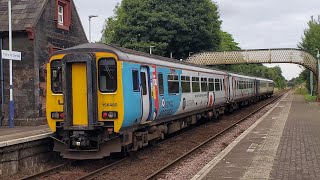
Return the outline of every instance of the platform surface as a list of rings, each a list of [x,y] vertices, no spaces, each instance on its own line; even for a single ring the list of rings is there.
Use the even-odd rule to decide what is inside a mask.
[[[4,127],[0,127],[0,147],[2,147],[21,143],[42,139],[48,137],[52,135],[52,133],[47,125],[41,125],[43,126],[23,127],[18,127],[12,128]]]
[[[310,103],[304,100],[303,96],[288,93],[285,97],[253,125],[241,135],[216,157],[201,170],[198,174],[194,176],[193,180],[202,179],[208,180],[209,179],[320,179],[320,108],[319,103]]]

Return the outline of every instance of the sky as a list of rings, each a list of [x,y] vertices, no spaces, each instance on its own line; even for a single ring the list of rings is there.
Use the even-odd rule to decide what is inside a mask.
[[[220,15],[222,22],[222,29],[227,32],[233,35],[234,38],[239,44],[242,49],[255,49],[278,48],[297,48],[297,45],[301,40],[304,30],[308,27],[307,24],[311,16],[315,16],[320,15],[320,0],[215,0],[219,7]],[[98,15],[99,17],[92,19],[92,41],[96,41],[100,40],[102,30],[104,25],[105,19],[114,15],[114,8],[122,0],[92,0],[88,1],[78,0],[74,0],[80,17],[85,30],[88,36],[88,15]],[[303,69],[297,65],[289,64],[265,64],[269,67],[279,65],[283,72],[284,77],[289,80],[298,76]]]

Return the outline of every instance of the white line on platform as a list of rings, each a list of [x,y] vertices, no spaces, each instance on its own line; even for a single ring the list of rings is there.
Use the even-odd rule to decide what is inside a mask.
[[[53,135],[53,133],[49,132],[47,133],[41,134],[27,137],[15,139],[13,140],[11,140],[0,142],[0,148],[3,147],[19,144],[20,144],[32,141],[43,139],[49,137]]]

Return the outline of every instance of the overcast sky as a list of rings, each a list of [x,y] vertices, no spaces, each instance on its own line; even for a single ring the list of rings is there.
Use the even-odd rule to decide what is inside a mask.
[[[231,33],[242,49],[281,48],[296,48],[301,39],[304,29],[307,28],[307,23],[312,15],[316,16],[320,14],[320,0],[215,0],[219,7],[223,30]],[[92,40],[96,41],[100,39],[105,19],[114,15],[113,11],[116,4],[121,2],[121,0],[92,0],[88,1],[78,0],[74,0],[76,4],[82,22],[87,34],[88,34],[88,15],[99,15],[99,17],[92,20]],[[281,64],[282,71],[286,79],[290,79],[297,76],[302,70],[299,66],[290,64]]]

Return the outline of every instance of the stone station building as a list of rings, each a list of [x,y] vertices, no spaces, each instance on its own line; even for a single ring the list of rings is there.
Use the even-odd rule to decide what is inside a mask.
[[[13,78],[15,109],[15,125],[36,125],[45,123],[45,107],[46,85],[46,64],[51,53],[57,50],[88,42],[73,0],[12,0],[12,18],[13,40],[13,51],[18,51],[22,52],[22,61],[13,61]],[[8,0],[0,0],[0,37],[3,43],[3,49],[7,51],[9,42],[8,37]],[[5,100],[4,124],[8,123],[9,82],[9,60],[3,60],[4,68],[4,92]]]

